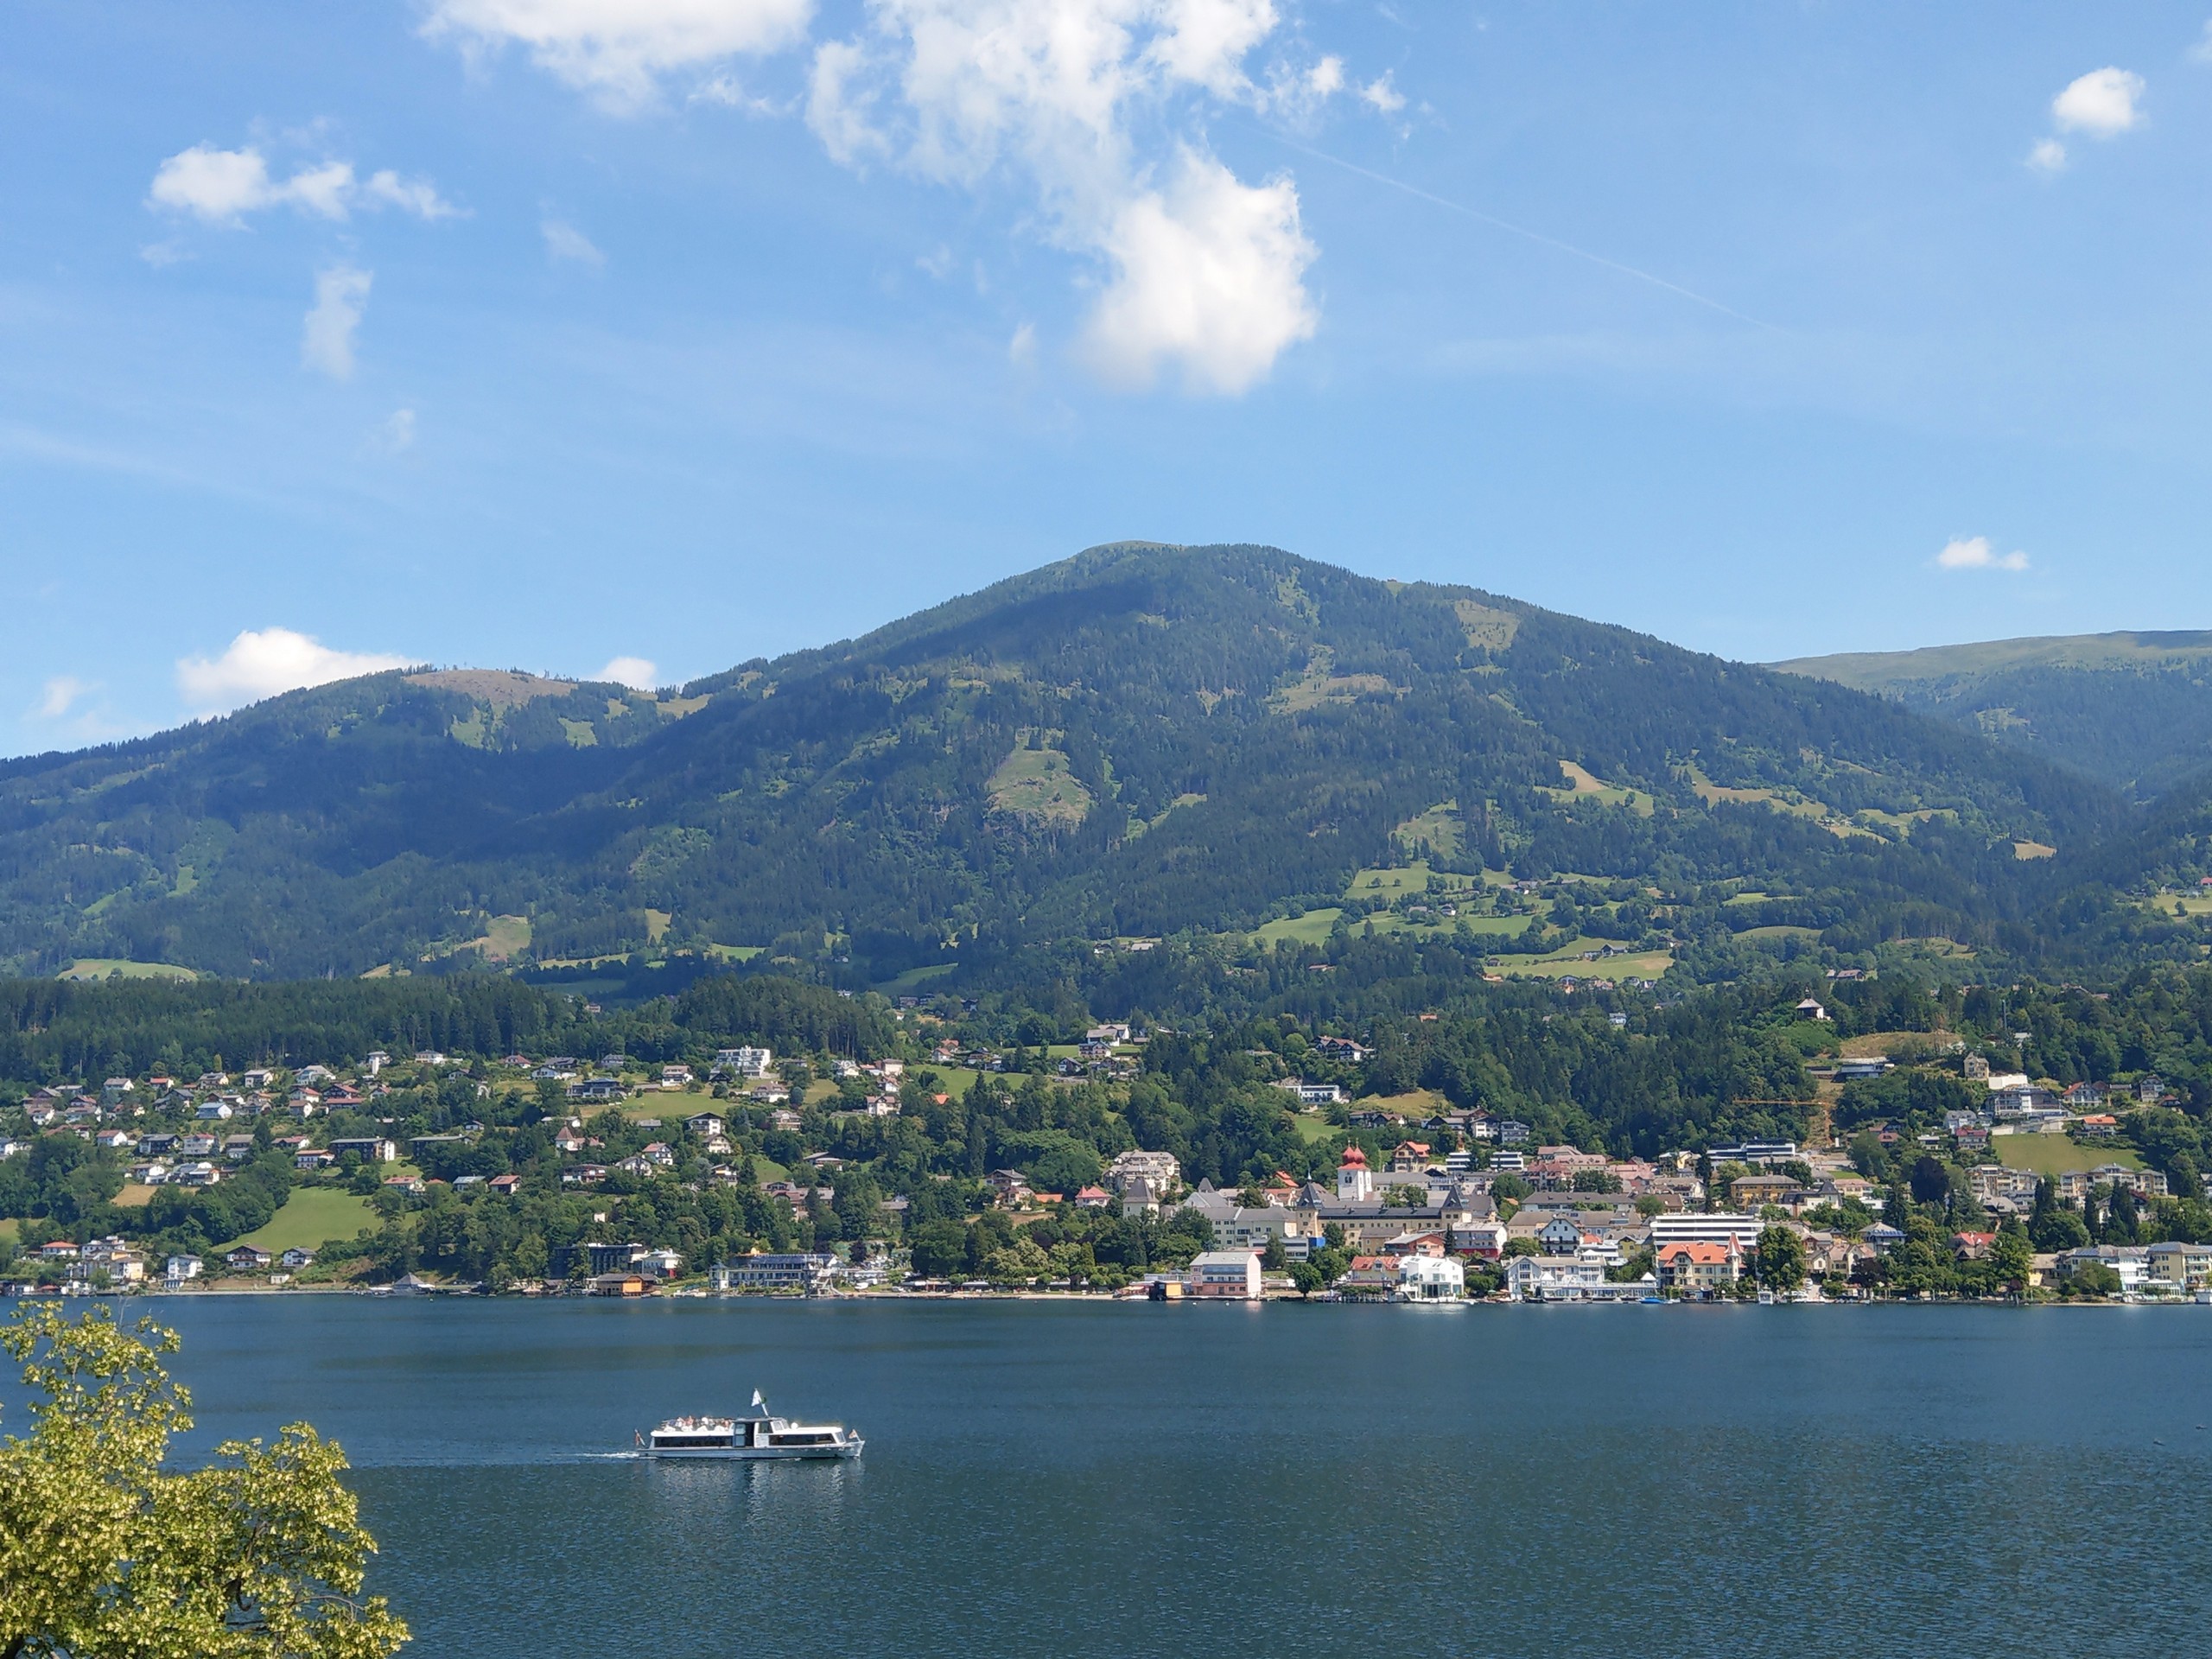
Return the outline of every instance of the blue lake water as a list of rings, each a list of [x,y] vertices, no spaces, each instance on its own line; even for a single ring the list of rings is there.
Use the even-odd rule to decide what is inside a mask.
[[[526,1303],[184,1297],[155,1304],[186,1340],[176,1370],[196,1392],[199,1446],[304,1417],[345,1444],[381,1554],[373,1580],[415,1627],[418,1656],[1205,1655],[1209,1659],[1312,1655],[2184,1655],[2212,1649],[2205,1548],[2212,1498],[2212,1310],[1893,1308],[1465,1309],[710,1301]],[[741,1406],[757,1385],[777,1410],[853,1423],[869,1442],[855,1465],[664,1465],[608,1457],[667,1414]]]

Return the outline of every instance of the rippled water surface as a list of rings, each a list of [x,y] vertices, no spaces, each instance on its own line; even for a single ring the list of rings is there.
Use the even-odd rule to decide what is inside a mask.
[[[178,1369],[198,1395],[200,1444],[306,1417],[345,1443],[382,1554],[374,1579],[414,1625],[420,1656],[1198,1655],[1208,1659],[1321,1655],[2190,1655],[2212,1650],[2206,1552],[2212,1491],[2212,1309],[1485,1309],[717,1302],[457,1303],[296,1297],[164,1299],[156,1308],[187,1339]],[[853,1423],[869,1439],[858,1465],[658,1465],[615,1456],[664,1415],[741,1406],[759,1386],[777,1410]]]

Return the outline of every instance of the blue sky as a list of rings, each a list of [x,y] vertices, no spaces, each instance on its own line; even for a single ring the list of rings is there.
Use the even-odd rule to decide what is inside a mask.
[[[1392,0],[372,0],[341,7],[16,0],[0,75],[0,751],[22,753],[143,730],[386,659],[618,674],[664,683],[835,638],[1107,539],[1265,541],[1376,575],[1461,581],[1750,658],[2033,633],[2212,625],[2212,563],[2204,555],[2212,375],[2212,6],[1587,3],[1512,7]]]

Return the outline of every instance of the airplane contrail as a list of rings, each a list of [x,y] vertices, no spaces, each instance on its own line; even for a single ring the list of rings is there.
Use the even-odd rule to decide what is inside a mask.
[[[1710,296],[1697,292],[1646,270],[1596,253],[1315,149],[1300,143],[1273,131],[1265,135],[1289,149],[1404,193],[1456,213],[1649,284],[1751,326],[1780,333],[1789,332],[1777,325],[1750,315]]]

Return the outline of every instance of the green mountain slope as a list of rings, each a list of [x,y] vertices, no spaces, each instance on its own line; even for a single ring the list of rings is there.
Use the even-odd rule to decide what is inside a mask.
[[[1796,659],[1774,667],[1893,696],[1912,708],[1966,725],[2007,745],[2034,752],[2149,800],[2194,773],[2212,768],[2212,632],[2167,632],[2020,639],[1886,653],[1859,653]]]
[[[1381,582],[1264,548],[1103,547],[836,645],[742,665],[658,702],[616,688],[475,673],[389,673],[283,696],[227,718],[126,745],[0,764],[0,961],[45,972],[76,957],[171,962],[232,976],[296,976],[481,961],[557,962],[646,947],[760,948],[855,982],[1069,942],[1232,930],[1345,902],[1348,884],[1370,868],[1598,877],[1559,933],[1629,938],[1740,893],[1732,925],[1819,928],[1846,946],[1912,935],[1997,941],[2056,877],[2017,854],[2057,849],[2059,867],[2128,821],[2118,796],[2048,763],[1847,687],[1717,659],[1471,589]]]

